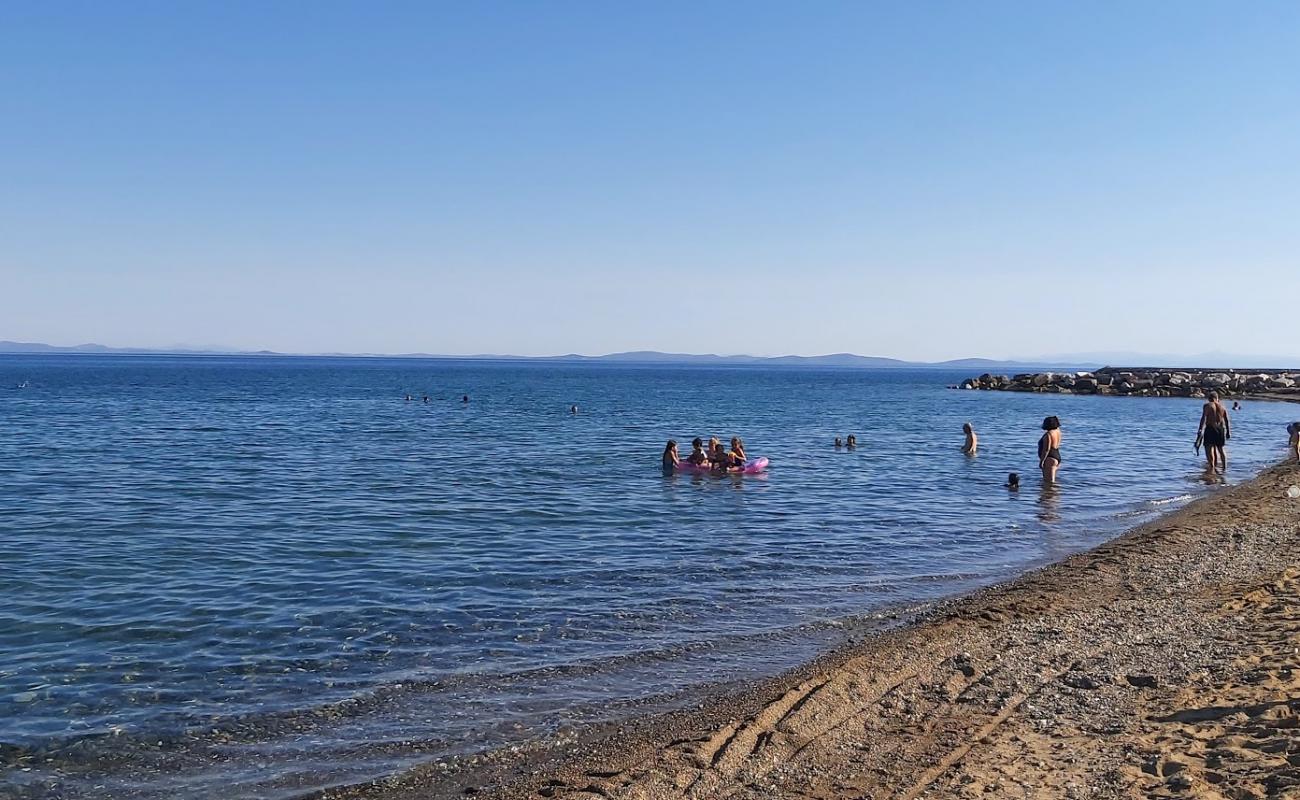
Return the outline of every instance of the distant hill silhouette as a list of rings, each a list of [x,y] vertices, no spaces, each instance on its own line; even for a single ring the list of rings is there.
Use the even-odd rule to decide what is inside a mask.
[[[575,354],[536,357],[488,354],[458,356],[424,353],[409,353],[396,355],[335,353],[311,354],[287,354],[264,350],[254,351],[147,348],[120,348],[90,343],[72,346],[64,346],[0,340],[0,354],[84,354],[165,355],[224,355],[372,357],[579,363],[661,364],[796,366],[865,368],[937,368],[982,371],[1025,371],[1054,368],[1100,366],[1046,361],[1002,361],[979,358],[960,359],[938,362],[914,362],[891,358],[839,353],[816,356],[787,356],[767,357],[742,355],[689,354],[648,351],[634,351],[595,356]]]

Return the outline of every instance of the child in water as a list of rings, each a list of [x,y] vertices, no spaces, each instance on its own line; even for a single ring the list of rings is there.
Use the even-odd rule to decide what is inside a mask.
[[[738,436],[731,439],[731,455],[733,466],[744,466],[747,459],[745,454],[743,441]]]
[[[731,459],[726,450],[719,440],[712,438],[711,443],[713,448],[711,454],[712,467],[715,473],[726,473],[731,465]]]
[[[849,434],[846,439],[846,447],[849,449],[855,449],[857,445],[856,435]]]
[[[668,440],[662,459],[663,465],[663,469],[667,472],[673,471],[678,466],[679,462],[678,446],[675,440]]]
[[[1020,487],[1020,477],[1017,473],[1013,472],[1008,475],[1006,486],[1010,491],[1017,491]]]
[[[692,440],[692,453],[688,456],[687,461],[696,466],[703,466],[709,464],[709,459],[708,455],[703,448],[703,442],[701,438],[697,437]]]

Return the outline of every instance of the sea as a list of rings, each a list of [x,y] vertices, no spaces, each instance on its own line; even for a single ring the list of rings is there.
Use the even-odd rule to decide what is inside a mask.
[[[1198,401],[964,391],[949,389],[969,374],[941,370],[631,365],[364,358],[0,355],[0,798],[287,798],[580,731],[585,726],[688,705],[703,695],[773,675],[932,604],[1079,552],[1283,458],[1294,404],[1248,401],[1234,417],[1226,482],[1208,478],[1194,449]],[[662,474],[660,455],[671,437],[686,451],[695,436],[743,437],[749,455],[771,459],[767,473],[741,476]],[[1036,444],[1045,415],[1060,416],[1063,435],[1060,487],[1043,490],[1036,469]],[[981,437],[977,457],[960,453],[966,421]],[[859,446],[835,449],[833,439],[851,434]],[[1019,492],[1003,486],[1013,470],[1023,477]]]

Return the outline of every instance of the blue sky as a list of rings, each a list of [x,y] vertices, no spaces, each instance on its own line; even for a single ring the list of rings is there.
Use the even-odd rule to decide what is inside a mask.
[[[1300,285],[1300,5],[1293,3],[818,3],[48,2],[0,4],[0,338],[67,344],[212,345],[304,352],[597,353],[632,349],[763,354],[851,352],[922,359],[1112,350],[1194,353],[1212,350],[1300,356],[1295,310]]]

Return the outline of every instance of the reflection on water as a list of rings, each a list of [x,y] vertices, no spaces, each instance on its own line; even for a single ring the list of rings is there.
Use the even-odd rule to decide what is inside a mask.
[[[1050,524],[1059,522],[1061,518],[1060,509],[1061,494],[1062,490],[1060,483],[1042,484],[1039,491],[1037,519],[1045,524]]]

